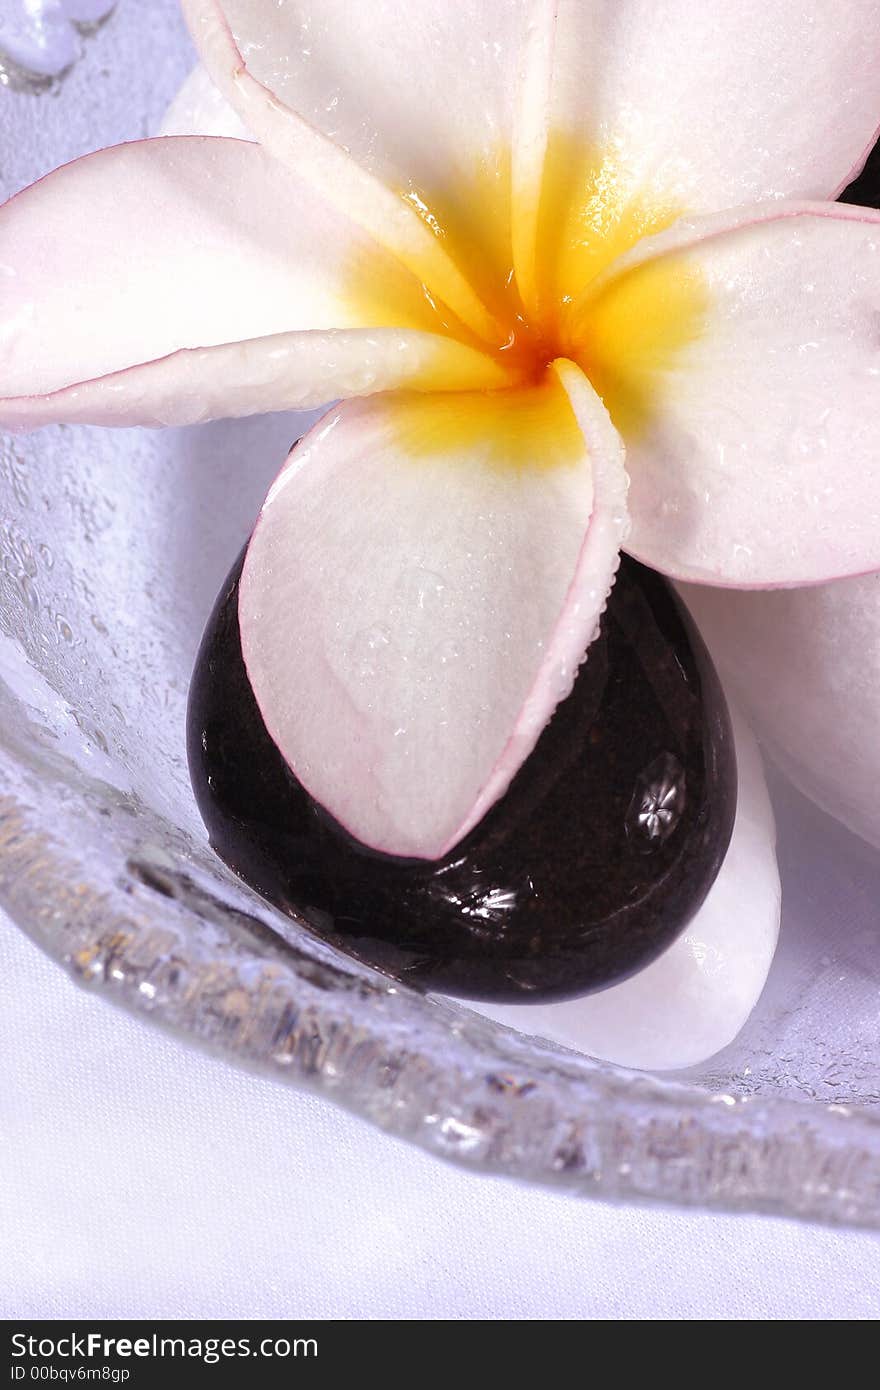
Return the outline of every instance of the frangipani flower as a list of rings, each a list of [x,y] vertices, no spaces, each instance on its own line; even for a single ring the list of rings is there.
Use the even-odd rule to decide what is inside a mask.
[[[98,151],[13,198],[1,215],[3,421],[13,428],[63,420],[158,424],[343,401],[299,444],[271,490],[250,546],[239,599],[245,660],[267,726],[306,787],[362,842],[396,854],[437,858],[458,842],[506,788],[574,679],[613,583],[620,546],[675,578],[747,588],[808,583],[880,569],[880,475],[873,462],[880,407],[880,214],[828,203],[860,167],[877,134],[877,61],[854,64],[851,55],[880,53],[880,10],[869,0],[814,7],[790,0],[738,4],[593,0],[382,3],[183,0],[204,65],[251,138],[171,137]]]

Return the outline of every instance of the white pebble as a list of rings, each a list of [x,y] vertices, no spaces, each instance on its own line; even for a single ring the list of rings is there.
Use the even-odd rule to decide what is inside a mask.
[[[221,94],[200,63],[192,71],[184,82],[167,110],[157,133],[163,135],[208,135],[232,138],[252,138],[237,114]]]

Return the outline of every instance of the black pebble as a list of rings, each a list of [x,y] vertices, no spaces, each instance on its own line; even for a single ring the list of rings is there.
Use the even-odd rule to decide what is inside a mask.
[[[846,203],[874,208],[880,207],[880,142],[871,151],[859,176],[843,190],[838,201]]]
[[[725,700],[702,641],[665,580],[625,557],[597,638],[567,700],[561,705],[506,795],[442,862],[399,861],[363,848],[313,801],[289,769],[264,728],[241,658],[237,609],[240,557],[215,607],[202,642],[190,694],[188,741],[192,783],[215,850],[244,880],[278,906],[359,958],[422,987],[467,997],[525,1002],[577,996],[622,980],[652,961],[676,938],[702,903],[722,863],[732,830],[736,799],[735,753]]]

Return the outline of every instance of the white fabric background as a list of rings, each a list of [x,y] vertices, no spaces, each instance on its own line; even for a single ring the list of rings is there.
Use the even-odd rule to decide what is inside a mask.
[[[457,1171],[382,1135],[325,1103],[203,1057],[78,989],[4,918],[0,921],[0,1317],[303,1317],[382,1318],[874,1319],[880,1316],[880,1237],[796,1226],[782,1221],[602,1206]]]

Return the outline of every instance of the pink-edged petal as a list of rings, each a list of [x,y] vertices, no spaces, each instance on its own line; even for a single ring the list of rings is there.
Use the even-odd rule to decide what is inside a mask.
[[[59,418],[132,423],[238,413],[332,400],[344,390],[373,390],[418,381],[422,371],[429,386],[476,384],[483,356],[423,330],[343,336],[290,331],[357,328],[385,314],[392,325],[434,321],[417,283],[396,262],[291,177],[255,144],[225,139],[167,138],[115,147],[77,160],[22,192],[0,209],[0,380],[7,404],[0,403],[0,418],[20,427]],[[482,385],[498,385],[498,369],[487,365]]]
[[[316,799],[364,844],[398,856],[438,858],[462,838],[505,790],[570,684],[599,622],[627,521],[621,442],[585,378],[571,364],[557,363],[541,386],[520,391],[462,397],[378,397],[337,407],[299,444],[273,486],[251,540],[241,582],[239,613],[245,663],[267,728],[292,769]]]
[[[738,770],[737,814],[729,850],[704,904],[684,932],[662,956],[632,978],[589,997],[548,1004],[477,1004],[469,1007],[508,1026],[619,1065],[646,1070],[675,1070],[700,1064],[729,1044],[742,1029],[762,993],[773,958],[780,926],[781,892],[775,852],[775,825],[756,742],[743,721],[733,710]]]
[[[584,307],[587,321],[619,321],[627,302],[638,303],[639,277],[651,276],[662,262],[664,285],[698,285],[701,316],[692,338],[667,361],[655,361],[638,385],[649,405],[642,427],[626,435],[633,526],[628,548],[647,563],[675,577],[742,588],[798,584],[869,571],[880,566],[880,472],[876,461],[880,428],[880,212],[841,205],[781,203],[675,224],[620,260]]]
[[[554,122],[558,130],[575,135],[597,155],[610,161],[616,200],[626,190],[656,192],[692,212],[709,212],[766,197],[826,198],[835,196],[858,171],[880,127],[880,7],[872,0],[836,0],[832,3],[806,4],[798,0],[561,0],[555,83]]]
[[[384,0],[370,4],[339,0],[236,0],[187,0],[188,15],[199,40],[198,20],[205,19],[208,38],[222,14],[254,78],[391,187],[407,189],[412,185],[431,192],[454,191],[481,161],[494,167],[499,156],[510,152],[513,117],[524,32],[534,0]]]
[[[767,750],[803,792],[869,842],[880,846],[880,579],[880,573],[802,589],[753,594],[686,585],[683,592],[729,688],[735,690]]]
[[[204,65],[220,89],[261,144],[317,193],[383,246],[430,289],[433,299],[480,337],[499,346],[507,337],[451,255],[430,213],[418,200],[402,196],[408,191],[390,186],[366,165],[358,162],[346,147],[304,116],[298,106],[287,103],[271,84],[286,64],[289,50],[282,46],[295,12],[267,3],[230,4],[228,0],[182,0],[183,10]],[[351,45],[346,15],[342,17],[344,42]],[[374,93],[378,102],[386,99],[385,89]],[[263,71],[264,81],[255,75],[255,70]],[[236,14],[242,22],[233,26]]]
[[[57,421],[108,425],[177,426],[283,410],[314,408],[338,397],[349,398],[401,387],[422,391],[457,391],[463,389],[496,389],[508,384],[504,370],[482,353],[455,340],[424,332],[381,328],[292,332],[205,348],[182,349],[167,356],[45,394],[0,400],[0,418],[7,429],[31,429]]]

